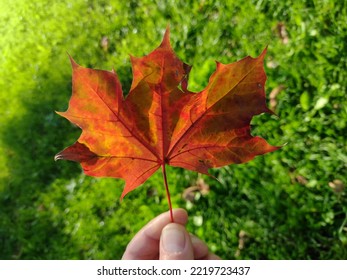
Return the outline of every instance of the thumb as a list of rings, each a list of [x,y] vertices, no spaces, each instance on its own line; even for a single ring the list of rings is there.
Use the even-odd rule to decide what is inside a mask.
[[[182,225],[174,223],[170,223],[163,228],[160,239],[160,253],[159,260],[193,260],[194,258],[193,248],[189,234],[186,229]]]

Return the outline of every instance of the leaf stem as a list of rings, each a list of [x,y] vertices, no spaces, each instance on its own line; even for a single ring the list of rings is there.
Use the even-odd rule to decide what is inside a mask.
[[[166,191],[169,207],[170,215],[170,219],[172,223],[174,223],[172,207],[170,195],[169,189],[167,181],[166,171],[165,166],[165,162],[163,162],[162,165],[162,171],[164,183]]]

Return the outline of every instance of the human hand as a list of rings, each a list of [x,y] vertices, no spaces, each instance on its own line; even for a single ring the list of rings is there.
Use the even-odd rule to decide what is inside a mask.
[[[202,259],[209,260],[218,260],[220,258],[214,254],[210,253],[206,244],[195,236],[188,233],[184,226],[186,225],[188,218],[187,212],[182,209],[174,209],[173,214],[175,223],[171,223],[170,220],[169,212],[164,213],[156,217],[140,230],[129,243],[122,258],[124,260],[174,260],[198,260]]]

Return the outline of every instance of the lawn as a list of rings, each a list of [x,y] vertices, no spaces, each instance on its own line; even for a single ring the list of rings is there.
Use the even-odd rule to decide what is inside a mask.
[[[172,45],[181,60],[193,66],[190,77],[189,90],[200,91],[205,87],[217,61],[231,63],[249,55],[258,56],[267,45],[268,50],[265,60],[267,78],[266,89],[268,104],[277,115],[259,115],[252,120],[252,134],[262,136],[273,145],[284,145],[280,150],[258,157],[251,162],[210,170],[217,179],[176,168],[168,168],[168,179],[174,207],[186,208],[190,216],[188,230],[206,241],[211,250],[225,259],[347,259],[347,144],[346,140],[347,104],[346,96],[347,66],[347,4],[338,0],[317,0],[173,1],[67,0],[51,1],[1,0],[0,5],[0,243],[0,259],[120,259],[129,240],[140,228],[158,214],[168,210],[167,200],[160,172],[120,201],[124,181],[110,178],[93,178],[84,175],[77,163],[64,161],[54,162],[54,155],[79,137],[80,130],[54,112],[66,110],[71,92],[71,68],[67,52],[82,66],[108,70],[115,69],[122,83],[124,92],[129,90],[132,78],[129,54],[142,57],[159,45],[166,26],[170,24]]]

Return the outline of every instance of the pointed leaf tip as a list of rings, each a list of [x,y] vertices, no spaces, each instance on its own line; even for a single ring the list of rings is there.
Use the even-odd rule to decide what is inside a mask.
[[[120,203],[124,198],[131,190],[127,190],[126,185],[125,185],[123,189],[122,193],[120,197]]]
[[[71,64],[72,68],[74,69],[78,67],[79,67],[79,66],[72,57],[68,52],[68,54]]]
[[[262,52],[259,57],[261,57],[263,60],[267,52],[268,46],[266,46]]]
[[[171,47],[170,42],[170,29],[169,25],[168,25],[164,34],[163,41],[162,39],[161,47]]]
[[[56,154],[54,157],[54,161],[62,160],[63,158],[60,153]]]

